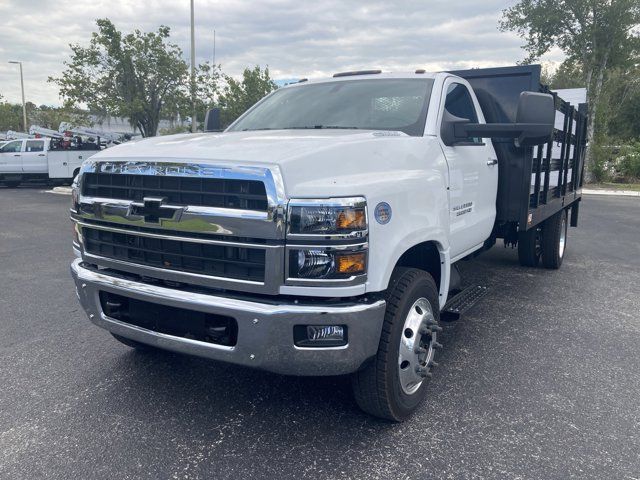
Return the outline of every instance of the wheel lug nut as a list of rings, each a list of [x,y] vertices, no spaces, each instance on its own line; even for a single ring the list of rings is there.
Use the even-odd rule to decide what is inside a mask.
[[[424,378],[433,376],[432,375],[431,372],[429,372],[428,368],[420,366],[416,367],[416,373],[420,376]]]
[[[440,365],[436,362],[432,360],[431,360],[428,365],[429,366],[434,368],[439,366]]]
[[[415,349],[414,352],[415,353],[419,355],[426,354],[428,350],[422,347],[419,347]]]
[[[442,327],[441,327],[436,324],[435,324],[431,326],[431,330],[437,332],[441,332],[443,330]]]
[[[436,341],[435,340],[432,344],[433,348],[440,349],[438,348],[442,348],[442,344],[441,344]]]

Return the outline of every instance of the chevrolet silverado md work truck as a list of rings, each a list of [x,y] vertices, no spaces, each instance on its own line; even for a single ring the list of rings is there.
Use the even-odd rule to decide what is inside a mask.
[[[280,88],[260,101],[223,132],[176,135],[129,142],[98,153],[85,161],[73,187],[71,214],[76,257],[71,267],[80,301],[90,320],[127,345],[137,348],[155,347],[285,374],[314,376],[352,374],[355,398],[362,409],[378,417],[400,421],[416,409],[425,393],[441,340],[441,316],[454,316],[478,295],[478,287],[463,290],[455,263],[490,248],[498,238],[517,249],[521,265],[559,268],[566,250],[568,225],[577,226],[585,141],[585,115],[541,86],[539,65],[453,72],[390,74],[372,71],[342,73],[321,81],[302,81]],[[216,116],[210,111],[207,130],[215,130]]]

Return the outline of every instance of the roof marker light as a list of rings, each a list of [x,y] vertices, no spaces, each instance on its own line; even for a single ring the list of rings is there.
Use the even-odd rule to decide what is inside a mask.
[[[378,74],[382,73],[382,70],[364,70],[360,71],[349,71],[345,72],[337,73],[333,75],[334,78],[341,77],[350,76],[365,75]]]

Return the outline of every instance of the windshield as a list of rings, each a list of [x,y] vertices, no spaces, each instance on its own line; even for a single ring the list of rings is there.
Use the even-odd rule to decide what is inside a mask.
[[[339,81],[304,85],[278,90],[268,97],[230,127],[228,131],[272,130],[281,129],[350,129],[383,130],[401,131],[412,136],[419,136],[423,134],[429,100],[433,83],[432,79],[422,78],[420,79],[378,79]]]

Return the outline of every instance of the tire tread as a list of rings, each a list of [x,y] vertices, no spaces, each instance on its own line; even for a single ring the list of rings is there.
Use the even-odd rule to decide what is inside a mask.
[[[410,287],[412,283],[421,277],[431,283],[435,291],[437,290],[434,280],[427,272],[418,269],[398,267],[392,276],[385,298],[387,305],[379,346],[378,353],[372,363],[352,376],[352,383],[355,399],[362,410],[374,416],[393,421],[400,421],[404,419],[398,412],[394,412],[392,406],[391,392],[386,380],[389,366],[389,362],[385,360],[390,348],[393,322],[400,307],[404,292]]]

